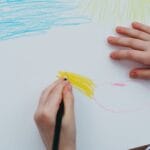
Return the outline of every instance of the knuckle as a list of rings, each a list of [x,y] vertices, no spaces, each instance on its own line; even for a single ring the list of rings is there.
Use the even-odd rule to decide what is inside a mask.
[[[128,39],[128,41],[127,41],[130,46],[136,45],[135,44],[135,40],[133,39]]]
[[[38,121],[40,118],[40,114],[41,113],[37,112],[34,114],[34,118],[35,122],[39,122]]]
[[[44,94],[46,90],[45,88],[41,93],[41,95],[45,95]]]
[[[117,43],[122,43],[122,38],[120,37],[119,36],[116,40]]]
[[[36,112],[34,115],[34,121],[37,122],[38,120],[38,114]]]
[[[46,88],[41,92],[41,96],[43,96],[47,90],[47,88]]]
[[[150,47],[150,41],[146,42],[145,43],[145,50],[148,51],[149,51],[148,53],[150,53]],[[150,38],[150,37],[149,36],[149,38]],[[150,56],[149,57],[150,59]]]
[[[39,112],[36,112],[34,115],[34,120],[36,124],[40,124],[41,122],[41,116]]]
[[[44,97],[46,90],[43,90],[41,93],[40,99],[42,99]]]
[[[134,30],[133,33],[133,35],[137,37],[141,37],[141,32],[137,31],[139,30]]]
[[[150,65],[150,60],[146,59],[143,59],[143,64],[146,65]]]
[[[36,112],[34,116],[34,119],[37,125],[41,125],[52,126],[54,124],[53,119],[49,113],[45,108],[44,110],[43,110],[40,112]]]
[[[124,29],[126,33],[131,33],[133,31],[131,29],[127,28]]]
[[[128,51],[126,52],[127,58],[132,59],[134,57],[134,53],[132,51]]]
[[[150,32],[150,26],[146,26],[145,29],[149,34]]]
[[[145,53],[145,55],[143,55],[143,59],[141,60],[143,60],[143,64],[146,65],[150,65],[150,53],[149,55]]]

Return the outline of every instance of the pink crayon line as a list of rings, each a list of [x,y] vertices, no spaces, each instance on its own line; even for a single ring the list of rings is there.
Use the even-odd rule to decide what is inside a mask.
[[[128,85],[124,83],[123,83],[114,83],[112,84],[113,86],[124,87]]]
[[[98,100],[95,98],[93,98],[93,99],[99,108],[100,108],[108,112],[119,114],[126,113],[132,113],[141,111],[145,110],[145,109],[150,107],[150,102],[145,103],[142,105],[138,107],[134,108],[129,108],[131,109],[125,108],[127,109],[123,108],[117,108],[119,109],[114,108],[111,106],[107,106],[104,104],[103,103],[103,102]],[[116,83],[118,82],[114,83],[110,83],[110,82],[108,83],[114,86],[123,87],[127,86],[127,84],[123,83]],[[125,82],[129,82],[132,80],[129,80]],[[146,89],[149,91],[149,90],[147,87]]]
[[[132,113],[142,111],[149,107],[150,107],[150,103],[143,104],[142,106],[136,108],[126,109],[117,109],[107,106],[105,106],[102,102],[96,101],[98,100],[94,98],[95,103],[102,109],[108,112],[119,114],[120,112],[120,114],[125,113]]]

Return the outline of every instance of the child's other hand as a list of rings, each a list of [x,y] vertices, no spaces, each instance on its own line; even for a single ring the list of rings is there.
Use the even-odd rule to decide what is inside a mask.
[[[35,113],[34,118],[40,133],[42,139],[45,145],[47,150],[52,150],[52,146],[53,142],[54,132],[56,121],[56,116],[62,99],[63,99],[64,105],[64,115],[62,121],[61,132],[60,137],[59,150],[75,150],[75,142],[76,138],[75,125],[74,106],[74,99],[72,91],[72,88],[69,82],[62,79],[60,79],[55,82],[43,91],[43,92],[40,99],[39,104]]]
[[[135,78],[137,78],[150,79],[150,26],[145,25],[137,22],[133,22],[135,23],[132,23],[132,28],[121,27],[117,27],[116,30],[116,32],[122,35],[127,36],[125,37],[111,37],[113,36],[108,37],[108,42],[113,45],[118,46],[123,46],[124,48],[125,49],[115,51],[110,54],[111,58],[115,60],[129,60],[133,61],[138,62],[145,65],[145,67],[141,68],[137,68],[133,69],[130,73],[130,77]],[[126,47],[130,48],[130,50],[126,48]]]

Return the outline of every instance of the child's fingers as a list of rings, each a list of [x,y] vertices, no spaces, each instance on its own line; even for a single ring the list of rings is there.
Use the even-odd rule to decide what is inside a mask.
[[[141,23],[135,22],[133,22],[132,25],[132,27],[139,30],[147,33],[150,34],[150,26],[145,25]]]
[[[143,51],[129,50],[118,50],[113,52],[112,52],[110,56],[111,56],[112,59],[119,60],[129,60],[137,62],[144,64],[145,64],[145,53]]]
[[[59,80],[55,82],[44,91],[44,95],[45,94],[42,100],[44,100],[44,104],[42,101],[39,105],[37,109],[34,117],[36,122],[40,125],[41,123],[45,125],[53,126],[55,125],[56,117],[62,98],[63,89],[67,83],[68,82],[66,82],[62,79],[60,80]]]
[[[150,67],[149,69],[147,68],[138,68],[140,69],[135,69],[130,72],[130,77],[133,78],[137,78],[146,79],[150,79]]]
[[[150,34],[148,34],[146,33],[135,29],[123,27],[118,26],[116,29],[116,32],[120,34],[128,36],[134,38],[143,40],[148,41],[150,40]]]
[[[134,49],[142,50],[146,50],[147,48],[147,43],[148,42],[137,39],[124,37],[114,37],[110,36],[109,38],[108,36],[108,42],[113,45],[120,46],[128,47]]]
[[[62,98],[63,90],[66,84],[67,86],[68,82],[69,81],[62,81],[62,82],[58,84],[55,88],[53,88],[51,92],[48,96],[47,104],[46,104],[49,109],[51,108],[52,109],[56,109],[57,106],[59,109],[59,106],[61,102]]]
[[[55,124],[56,116],[61,102],[62,98],[63,89],[67,83],[64,81],[60,83],[50,92],[50,93],[47,98],[47,100],[45,104],[46,105],[44,105],[40,108],[41,112],[43,115],[44,117],[44,114],[47,119],[48,117],[52,124]]]
[[[57,80],[52,84],[45,89],[42,93],[40,99],[39,104],[44,104],[47,100],[48,95],[49,95],[53,88],[54,88],[59,84],[64,81],[62,80],[64,79],[59,79]]]

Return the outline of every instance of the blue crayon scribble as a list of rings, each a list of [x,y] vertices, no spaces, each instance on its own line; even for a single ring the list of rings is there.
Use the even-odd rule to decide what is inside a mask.
[[[0,40],[5,40],[23,36],[30,35],[34,33],[39,33],[47,31],[52,28],[57,26],[61,26],[78,25],[84,23],[85,23],[89,20],[84,16],[80,16],[77,12],[76,10],[78,5],[77,0],[26,0],[1,0],[0,3]]]

